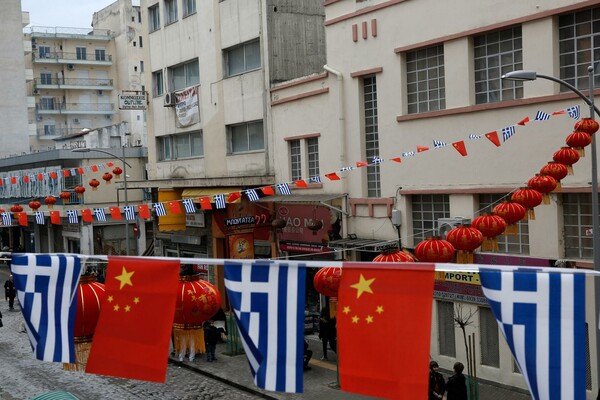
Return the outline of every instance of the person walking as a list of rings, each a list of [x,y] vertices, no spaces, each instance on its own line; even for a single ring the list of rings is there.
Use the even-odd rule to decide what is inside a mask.
[[[311,369],[310,365],[309,367],[309,362],[312,357],[313,351],[309,349],[309,345],[308,341],[304,338],[304,344],[303,365],[303,370],[306,371]]]
[[[328,344],[331,349],[335,352],[337,351],[336,344],[336,338],[337,334],[336,329],[336,322],[335,318],[330,318],[329,309],[325,307],[322,308],[319,322],[319,337],[322,341],[323,351],[323,356],[320,360],[328,360],[327,352],[328,350]]]
[[[10,275],[8,280],[6,281],[4,285],[5,291],[5,300],[8,300],[9,304],[9,310],[14,310],[14,300],[16,296],[16,291],[13,280],[13,276],[11,275]]]
[[[467,393],[466,382],[466,378],[462,373],[464,369],[464,365],[460,362],[456,362],[453,367],[454,371],[454,375],[448,378],[447,385],[446,383],[447,400],[468,400]]]
[[[207,361],[210,362],[217,361],[217,358],[215,357],[216,345],[220,338],[220,333],[214,324],[214,321],[210,320],[204,323],[204,334],[206,349]]]
[[[428,400],[437,400],[442,399],[445,389],[445,381],[443,377],[439,372],[439,364],[435,361],[430,361],[429,386],[429,391]]]

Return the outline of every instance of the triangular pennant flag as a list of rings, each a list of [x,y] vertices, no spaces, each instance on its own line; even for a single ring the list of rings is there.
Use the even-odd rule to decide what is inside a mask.
[[[266,187],[261,187],[260,189],[265,196],[271,196],[275,194],[274,190],[272,186],[264,186]]]
[[[179,202],[180,201],[169,201],[168,204],[170,211],[173,214],[181,214],[181,208]]]
[[[237,200],[241,198],[241,193],[239,192],[231,192],[228,197],[227,200],[228,203],[232,203],[237,201]]]
[[[397,162],[397,163],[401,163],[401,158],[399,157],[394,157],[396,158],[391,158],[391,160]]]
[[[417,151],[418,153],[423,152],[429,150],[429,147],[423,146],[417,146]]]
[[[28,226],[27,216],[26,212],[19,212],[18,214],[17,212],[17,217],[19,225],[24,226]]]
[[[368,165],[368,163],[363,161],[357,161],[356,163],[356,167],[363,167]]]
[[[551,114],[553,115],[559,115],[564,114],[567,112],[564,110],[558,110],[560,111],[556,111]]]
[[[138,208],[138,214],[140,218],[144,219],[148,219],[151,217],[150,214],[149,208],[147,204],[141,204],[137,206]]]
[[[201,207],[202,210],[211,210],[212,208],[210,197],[205,197],[207,196],[199,198],[199,203]]]
[[[341,178],[334,172],[326,174],[325,175],[326,177],[331,180],[341,180]]]
[[[455,142],[452,144],[455,149],[463,156],[467,156],[467,152],[464,141],[458,141],[460,142]]]
[[[82,217],[83,221],[88,223],[92,223],[93,221],[92,213],[90,209],[82,209],[81,212]]]
[[[497,131],[493,131],[493,132],[486,133],[485,136],[487,138],[494,144],[498,147],[502,146],[501,145],[501,143],[500,143]]]
[[[107,162],[106,165],[108,167],[112,167],[115,165],[111,162]]]
[[[60,212],[58,211],[50,211],[50,220],[52,224],[59,225],[60,223]]]
[[[525,117],[525,118],[518,122],[517,124],[520,125],[524,126],[530,121],[529,118],[530,117]]]
[[[98,172],[98,168],[99,169],[97,165],[93,165],[92,164],[91,169],[93,172]]]
[[[300,188],[304,188],[308,187],[307,183],[303,180],[298,180],[293,182],[295,186]]]
[[[121,220],[122,218],[122,216],[121,211],[119,207],[110,207],[109,209],[111,216],[114,220]]]

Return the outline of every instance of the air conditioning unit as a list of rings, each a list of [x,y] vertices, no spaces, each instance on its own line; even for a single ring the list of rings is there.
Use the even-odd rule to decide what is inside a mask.
[[[448,232],[452,229],[460,225],[471,224],[471,219],[460,217],[455,217],[453,218],[439,218],[437,221],[437,235],[444,239],[445,239]]]
[[[74,64],[67,64],[67,69],[71,71],[75,69],[75,68]]]
[[[79,118],[74,118],[73,121],[74,124],[79,124],[80,122]]]
[[[164,107],[172,107],[176,105],[176,100],[175,93],[173,92],[166,92],[164,96]]]
[[[39,90],[37,89],[33,89],[33,92],[31,92],[35,95],[38,95],[39,94]]]

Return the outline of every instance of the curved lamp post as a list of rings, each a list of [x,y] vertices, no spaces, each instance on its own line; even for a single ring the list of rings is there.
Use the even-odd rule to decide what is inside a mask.
[[[120,160],[123,164],[123,173],[124,195],[124,201],[126,208],[128,205],[128,197],[127,174],[127,167],[133,168],[125,161],[125,145],[122,148],[122,157],[117,156],[110,152],[104,150],[93,148],[79,148],[71,150],[73,152],[91,152],[91,151],[103,153],[109,155],[114,158]],[[126,251],[126,255],[130,255],[129,229],[129,222],[127,218],[125,218],[125,229]]]
[[[513,71],[502,76],[502,79],[520,81],[531,81],[539,78],[549,80],[557,83],[569,89],[580,97],[589,107],[590,118],[595,120],[595,114],[600,115],[600,110],[594,105],[594,65],[588,66],[589,92],[587,97],[579,90],[569,83],[558,78],[546,75],[540,74],[534,71],[523,70]],[[592,223],[593,245],[593,253],[594,271],[600,271],[600,224],[598,190],[597,156],[595,134],[593,134],[591,143],[592,195]],[[596,335],[597,373],[598,383],[600,386],[600,337],[598,323],[600,320],[600,283],[596,277],[595,286],[596,328]]]

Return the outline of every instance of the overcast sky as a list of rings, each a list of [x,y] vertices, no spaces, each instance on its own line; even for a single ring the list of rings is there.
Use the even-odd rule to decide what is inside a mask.
[[[93,13],[100,10],[116,1],[117,0],[21,0],[22,10],[29,12],[30,20],[30,26],[63,27],[87,28],[91,27]],[[139,5],[139,0],[134,0],[133,5]]]

